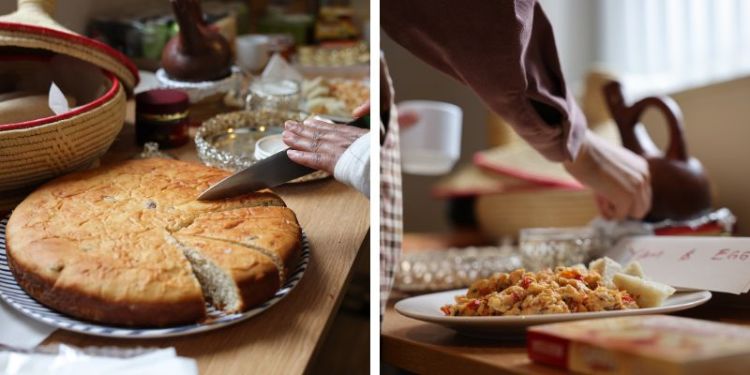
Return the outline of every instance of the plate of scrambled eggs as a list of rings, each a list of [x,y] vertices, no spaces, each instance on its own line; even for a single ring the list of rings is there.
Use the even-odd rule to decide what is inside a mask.
[[[600,258],[590,263],[588,267],[580,265],[529,272],[522,268],[506,273],[498,273],[488,278],[476,280],[469,288],[417,296],[399,301],[395,307],[398,312],[411,318],[443,325],[465,333],[491,337],[494,333],[522,330],[531,325],[573,320],[618,316],[666,313],[688,309],[704,303],[712,297],[709,291],[676,292],[675,288],[646,278],[638,262],[630,263],[624,267],[609,258]]]

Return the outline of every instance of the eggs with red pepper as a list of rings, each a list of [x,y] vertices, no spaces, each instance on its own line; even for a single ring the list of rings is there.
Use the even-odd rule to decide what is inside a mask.
[[[489,278],[477,280],[470,287],[465,295],[456,296],[454,304],[446,305],[441,308],[443,313],[450,316],[483,316],[526,315],[620,310],[651,306],[639,306],[641,289],[621,285],[615,286],[611,279],[614,275],[606,272],[606,279],[593,267],[587,268],[582,265],[568,267],[558,267],[537,272],[528,272],[523,269],[517,269],[509,273],[498,273]],[[660,284],[666,297],[675,291],[670,287]],[[644,283],[659,284],[652,281],[644,281]],[[641,279],[637,276],[630,276],[634,279]]]

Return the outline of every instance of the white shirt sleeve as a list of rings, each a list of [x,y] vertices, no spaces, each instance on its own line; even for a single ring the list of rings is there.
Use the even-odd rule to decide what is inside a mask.
[[[339,181],[353,187],[369,198],[370,158],[370,134],[366,133],[353,142],[345,151],[341,156],[337,162],[334,169],[334,178]]]

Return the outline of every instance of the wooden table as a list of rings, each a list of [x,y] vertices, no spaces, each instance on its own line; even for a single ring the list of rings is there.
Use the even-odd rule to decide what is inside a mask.
[[[402,316],[393,309],[394,301],[405,297],[394,292],[394,297],[390,302],[384,316],[381,331],[381,360],[390,365],[416,373],[445,374],[566,374],[560,370],[533,363],[527,358],[525,344],[522,337],[511,338],[503,341],[494,341],[463,336],[450,329],[434,324],[423,322]],[[684,311],[675,315],[750,326],[750,299],[747,295],[740,297],[714,293],[714,298],[706,304],[694,309]],[[405,242],[411,242],[414,236],[404,235]],[[415,245],[407,243],[404,248],[412,249]],[[424,243],[424,234],[418,239]],[[435,237],[437,242],[444,241],[439,237]]]
[[[138,340],[100,338],[58,330],[43,343],[64,343],[79,346],[144,346],[175,347],[178,355],[196,358],[201,374],[295,374],[304,372],[326,334],[330,322],[337,310],[355,258],[369,228],[369,201],[355,190],[330,179],[286,186],[274,189],[295,212],[311,246],[311,262],[302,280],[290,294],[267,311],[246,321],[218,330],[177,338]],[[135,145],[134,131],[131,119],[125,126],[107,155],[101,161],[105,164],[131,157],[140,151]],[[197,161],[194,146],[191,142],[180,149],[167,151],[182,160]],[[133,119],[133,107],[128,105],[128,118]]]

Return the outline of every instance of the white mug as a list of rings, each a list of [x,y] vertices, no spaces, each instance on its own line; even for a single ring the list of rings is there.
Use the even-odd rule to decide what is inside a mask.
[[[421,175],[439,175],[449,172],[460,156],[462,117],[462,112],[461,108],[453,104],[435,101],[417,100],[400,102],[397,106],[398,113],[412,112],[418,117],[417,123],[400,131],[400,146],[402,170],[407,173]]]
[[[242,70],[253,72],[257,72],[264,68],[270,57],[269,49],[270,45],[270,39],[268,36],[259,34],[250,34],[237,37],[235,42],[237,59],[237,64]]]

